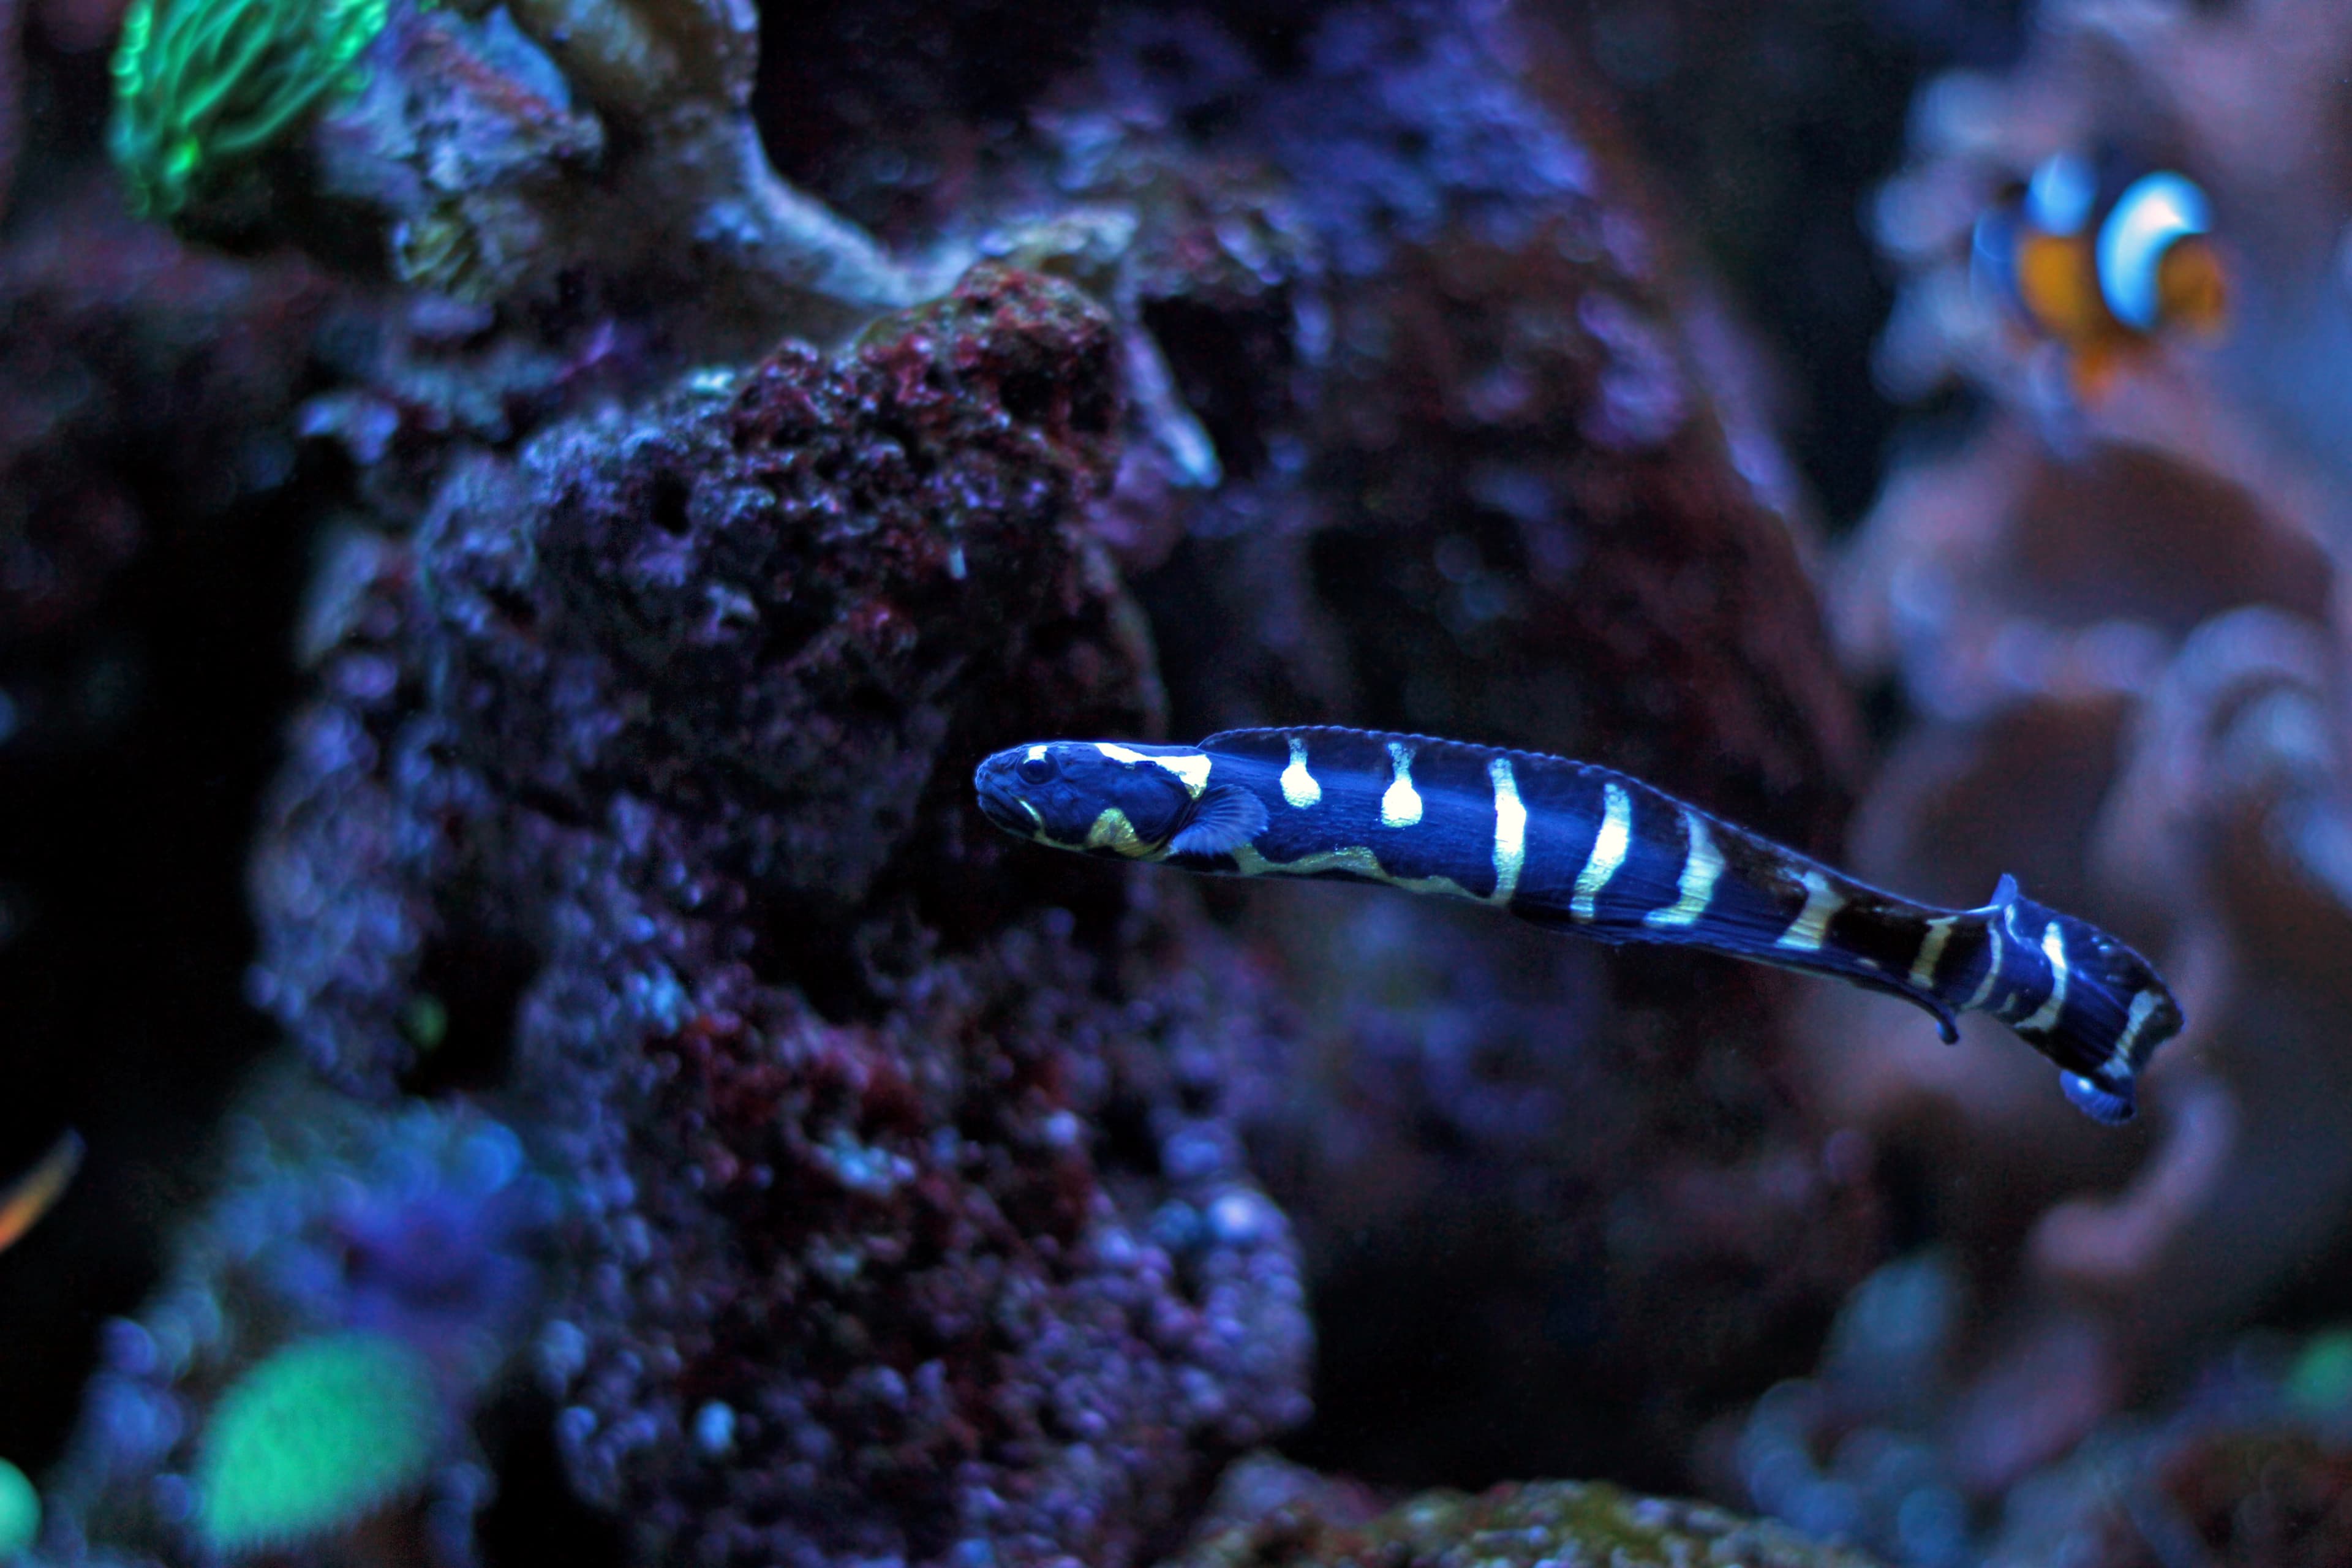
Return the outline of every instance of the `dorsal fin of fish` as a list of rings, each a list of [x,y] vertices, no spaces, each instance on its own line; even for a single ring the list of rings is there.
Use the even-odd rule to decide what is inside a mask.
[[[1418,757],[1466,759],[1484,768],[1495,758],[1505,758],[1525,772],[1582,774],[1606,771],[1597,765],[1539,752],[1483,745],[1411,732],[1360,730],[1335,724],[1286,728],[1249,728],[1218,731],[1199,743],[1202,752],[1244,755],[1281,764],[1286,760],[1294,738],[1313,752],[1333,744],[1359,749],[1368,755],[1379,758],[1391,743],[1406,746]]]

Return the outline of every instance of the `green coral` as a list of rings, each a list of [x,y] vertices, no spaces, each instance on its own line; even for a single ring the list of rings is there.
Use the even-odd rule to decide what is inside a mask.
[[[247,1371],[224,1392],[212,1411],[195,1470],[201,1499],[198,1528],[215,1550],[229,1553],[294,1542],[341,1528],[417,1487],[426,1478],[441,1442],[442,1416],[430,1370],[416,1351],[386,1335],[361,1332],[299,1341],[279,1349]]]
[[[39,1493],[19,1468],[5,1460],[0,1460],[0,1560],[14,1559],[29,1549],[38,1535],[41,1515]]]
[[[110,148],[128,184],[133,207],[142,216],[171,218],[221,181],[224,174],[268,149],[329,96],[359,82],[358,58],[387,25],[391,0],[135,0],[126,16],[112,66],[115,88]]]
[[[1816,1542],[1775,1523],[1748,1520],[1703,1503],[1632,1495],[1602,1483],[1538,1482],[1500,1486],[1475,1497],[1448,1490],[1423,1493],[1370,1521],[1357,1520],[1353,1496],[1280,1460],[1252,1459],[1228,1473],[1211,1517],[1241,1517],[1246,1521],[1211,1528],[1167,1568],[1876,1568],[1872,1559],[1842,1547]]]
[[[2352,1329],[2338,1328],[2320,1332],[2308,1341],[2288,1373],[2284,1386],[2292,1404],[2314,1415],[2334,1414],[2352,1405]]]

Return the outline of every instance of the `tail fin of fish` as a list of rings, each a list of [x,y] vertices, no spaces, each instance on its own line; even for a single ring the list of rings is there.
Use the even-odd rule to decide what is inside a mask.
[[[1988,964],[1962,1006],[1990,1012],[2060,1068],[2063,1092],[2083,1112],[2105,1124],[2126,1121],[2135,1114],[2137,1078],[2157,1047],[2179,1031],[2185,1020],[2178,1004],[2147,961],[2104,929],[2021,897],[2013,877],[2003,876],[1990,903],[1967,914],[1986,923]]]

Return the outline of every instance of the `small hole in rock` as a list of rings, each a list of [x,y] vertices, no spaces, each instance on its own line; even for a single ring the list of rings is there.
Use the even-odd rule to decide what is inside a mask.
[[[581,1500],[567,1481],[554,1436],[556,1413],[551,1402],[535,1390],[519,1388],[499,1397],[474,1423],[493,1461],[499,1482],[488,1507],[480,1517],[476,1530],[484,1562],[494,1568],[561,1562],[577,1568],[618,1568],[624,1560],[622,1522]]]
[[[498,1087],[507,1076],[520,997],[539,969],[537,955],[520,940],[473,931],[458,931],[429,946],[419,967],[413,996],[400,1023],[417,1054],[401,1083],[406,1091],[427,1096]]]
[[[691,488],[686,478],[671,472],[661,472],[655,477],[649,504],[650,521],[659,530],[673,536],[683,537],[692,531],[688,506],[691,497]]]
[[[485,589],[484,595],[502,618],[517,631],[527,634],[535,629],[537,617],[536,608],[525,595],[512,588],[500,586]]]

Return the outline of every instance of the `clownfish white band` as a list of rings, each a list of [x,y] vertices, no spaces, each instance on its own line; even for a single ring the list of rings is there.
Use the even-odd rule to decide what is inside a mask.
[[[2096,243],[2096,265],[2101,289],[2116,320],[2140,331],[2155,330],[2159,310],[2158,268],[2170,247],[2180,238],[2210,231],[2210,205],[2203,192],[2185,176],[2161,171],[2144,176],[2126,188],[2101,226]]]

